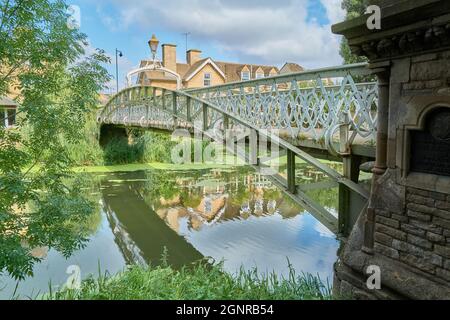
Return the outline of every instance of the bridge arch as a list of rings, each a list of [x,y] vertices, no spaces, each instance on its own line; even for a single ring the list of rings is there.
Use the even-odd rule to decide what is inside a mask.
[[[99,114],[98,119],[99,123],[132,128],[151,128],[168,129],[185,128],[190,129],[197,128],[208,135],[218,131],[225,137],[225,129],[236,130],[249,129],[256,133],[256,140],[264,139],[271,143],[275,143],[287,153],[287,171],[286,178],[276,173],[271,177],[274,182],[288,192],[290,196],[323,217],[332,231],[337,231],[341,224],[325,209],[315,203],[295,184],[295,158],[298,157],[324,173],[341,186],[367,200],[370,192],[355,181],[326,165],[300,148],[292,144],[288,138],[268,133],[272,124],[281,124],[279,120],[266,118],[275,116],[284,117],[282,122],[291,130],[295,121],[309,121],[308,130],[313,129],[319,133],[317,137],[325,137],[327,132],[338,123],[343,114],[353,113],[342,127],[353,128],[352,135],[369,136],[375,132],[375,120],[371,104],[376,101],[376,85],[369,83],[356,84],[353,78],[353,73],[368,74],[363,64],[345,67],[330,68],[231,84],[202,89],[181,91],[147,86],[134,86],[123,90],[111,98]],[[333,76],[342,78],[342,82],[323,85]],[[350,149],[347,140],[339,147],[344,154]],[[304,82],[313,81],[317,87],[300,87]],[[261,168],[261,164],[257,155],[255,166]],[[300,124],[299,131],[304,127]]]

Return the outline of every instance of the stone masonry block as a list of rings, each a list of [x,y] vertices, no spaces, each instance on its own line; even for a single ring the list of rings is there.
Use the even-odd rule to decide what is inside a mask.
[[[432,221],[435,225],[442,227],[448,230],[450,230],[450,220],[443,219],[438,217],[434,217]]]
[[[433,211],[433,215],[440,218],[450,221],[450,213],[449,211],[445,211],[440,209],[436,209]]]
[[[436,275],[443,279],[447,281],[450,281],[450,271],[444,269],[438,268],[436,270]]]
[[[375,231],[374,236],[375,241],[382,244],[390,247],[392,244],[393,239],[392,237],[382,233],[376,232]]]
[[[423,80],[423,81],[439,79],[446,74],[444,69],[449,63],[445,60],[437,60],[433,61],[429,61],[423,62],[413,63],[411,67],[411,79],[414,80]]]
[[[432,214],[435,209],[434,204],[434,200],[432,206],[430,206],[414,203],[408,203],[407,205],[407,209],[417,212],[419,212],[427,214]]]
[[[380,216],[376,216],[375,219],[375,221],[384,225],[392,227],[398,229],[400,226],[399,221],[393,219]]]
[[[407,196],[407,200],[417,204],[426,205],[424,206],[434,207],[435,203],[435,200],[427,196],[427,197],[419,195],[409,194]]]
[[[407,213],[408,216],[415,219],[426,222],[429,221],[431,221],[431,215],[411,210],[408,210]]]
[[[434,265],[427,261],[423,259],[417,257],[413,255],[409,254],[400,253],[400,260],[405,263],[415,268],[417,268],[428,273],[434,274],[434,272],[436,268]]]
[[[427,232],[426,237],[429,241],[436,243],[445,243],[445,237],[442,235],[436,234],[431,232]]]
[[[424,250],[421,248],[411,244],[401,241],[394,239],[392,243],[392,247],[397,250],[400,251],[407,253],[412,254],[418,257],[423,257],[424,255]]]
[[[436,202],[436,208],[447,211],[449,212],[449,216],[450,214],[450,202],[438,200]]]
[[[417,227],[417,226],[406,224],[401,224],[401,230],[402,230],[408,233],[408,234],[412,234],[418,236],[425,236],[426,231]]]
[[[383,233],[392,237],[399,240],[404,240],[406,241],[407,236],[406,232],[393,228],[377,223],[376,223],[375,227],[375,231],[378,232]]]
[[[393,214],[392,213],[391,218],[400,222],[406,223],[407,221],[408,223],[408,217],[405,215]]]
[[[410,219],[410,224],[411,224],[421,229],[432,232],[438,234],[442,234],[443,230],[442,227],[437,226],[431,223],[421,221],[413,219]]]
[[[430,191],[423,190],[421,189],[411,188],[407,188],[407,193],[410,194],[422,196],[427,197],[430,195]]]
[[[446,194],[445,194],[438,192],[429,192],[429,196],[434,199],[438,201],[445,201],[446,199]]]
[[[419,247],[429,250],[432,249],[433,245],[429,240],[419,237],[412,235],[408,235],[407,238],[407,242]]]
[[[375,243],[374,246],[374,250],[379,253],[388,257],[395,259],[399,259],[399,252],[396,250],[390,247],[388,247],[378,243]]]
[[[436,254],[429,252],[425,252],[424,259],[430,263],[436,266],[442,267],[443,263],[443,258],[440,256]]]
[[[450,258],[450,246],[446,246],[436,245],[434,247],[434,252],[437,254],[446,258]]]
[[[445,260],[444,264],[444,268],[448,270],[450,270],[450,259],[446,259],[448,260]]]

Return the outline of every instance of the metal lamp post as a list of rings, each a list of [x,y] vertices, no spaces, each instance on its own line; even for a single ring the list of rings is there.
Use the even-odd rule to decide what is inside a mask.
[[[153,34],[151,39],[148,42],[153,58],[153,64],[155,65],[157,49],[159,44],[159,40],[156,38],[155,34]]]
[[[115,59],[116,65],[116,93],[120,92],[119,91],[118,74],[118,57],[123,57],[123,55],[122,51],[121,51],[116,48],[115,51],[115,55],[116,61]]]
[[[148,42],[151,51],[153,62],[151,65],[147,65],[143,67],[138,68],[131,71],[127,74],[127,85],[130,86],[132,85],[131,78],[133,75],[142,73],[149,70],[155,70],[163,72],[171,75],[176,78],[177,84],[177,90],[181,89],[182,80],[179,74],[174,70],[169,69],[164,67],[161,63],[157,63],[156,57],[159,41],[153,33],[151,38]]]

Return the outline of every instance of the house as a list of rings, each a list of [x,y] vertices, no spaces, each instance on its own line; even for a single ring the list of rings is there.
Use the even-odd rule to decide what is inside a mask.
[[[276,66],[232,63],[213,60],[211,57],[203,58],[200,50],[193,49],[186,51],[186,63],[181,63],[176,61],[176,45],[170,44],[162,44],[162,66],[178,75],[181,82],[180,84],[182,88],[195,88],[211,86],[223,84],[231,82],[251,80],[274,76],[279,74],[279,70]],[[169,73],[158,70],[147,70],[138,76],[137,83],[170,89],[177,89],[177,80],[175,76]],[[139,67],[142,68],[153,64],[153,60],[142,60]]]
[[[286,62],[284,65],[280,70],[280,74],[285,74],[296,73],[305,71],[304,68],[299,65],[295,63]]]
[[[18,104],[14,101],[11,99],[7,97],[0,97],[0,126],[2,127],[6,127],[6,128],[14,126],[16,122],[16,115]]]

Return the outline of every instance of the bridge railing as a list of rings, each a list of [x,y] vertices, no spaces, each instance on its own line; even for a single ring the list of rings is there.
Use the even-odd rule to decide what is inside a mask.
[[[350,141],[345,142],[351,144],[355,139],[370,143],[375,141],[377,122],[378,91],[376,82],[366,81],[370,76],[370,71],[365,63],[320,69],[254,80],[231,83],[197,89],[184,90],[191,95],[214,104],[224,110],[246,120],[257,127],[265,129],[282,129],[286,135],[296,138],[303,139],[307,138],[328,143],[333,142],[333,137],[342,125],[348,125],[350,133]]]

